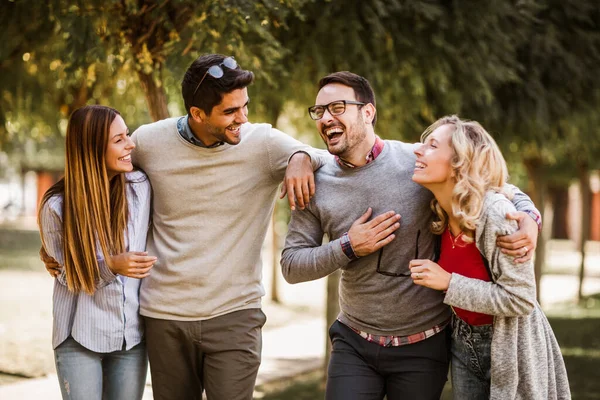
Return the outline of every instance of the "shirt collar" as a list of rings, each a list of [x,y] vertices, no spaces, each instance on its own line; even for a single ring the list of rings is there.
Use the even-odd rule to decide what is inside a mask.
[[[207,146],[200,140],[196,137],[192,131],[188,121],[189,115],[187,115],[179,118],[177,122],[177,128],[179,133],[183,139],[192,144],[200,147],[207,148],[213,148],[218,147],[225,144],[224,142],[220,141],[213,144],[209,146]]]
[[[381,153],[384,147],[385,142],[376,135],[375,136],[375,142],[372,148],[366,156],[366,164],[373,162]],[[335,160],[341,165],[350,168],[356,168],[356,166],[342,159],[335,155]]]

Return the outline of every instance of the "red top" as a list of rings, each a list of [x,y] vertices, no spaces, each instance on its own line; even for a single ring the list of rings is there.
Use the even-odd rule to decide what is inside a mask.
[[[450,273],[456,273],[466,277],[487,281],[491,281],[486,267],[484,263],[483,258],[474,242],[470,243],[465,243],[462,239],[462,233],[455,239],[447,227],[441,238],[441,254],[438,263],[443,269]],[[493,316],[489,315],[465,310],[457,307],[453,307],[458,317],[469,324],[475,326],[480,325],[493,324]]]

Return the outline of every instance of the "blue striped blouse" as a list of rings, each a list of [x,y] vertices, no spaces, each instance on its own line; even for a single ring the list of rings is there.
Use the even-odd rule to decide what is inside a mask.
[[[81,345],[92,351],[103,353],[122,350],[123,346],[128,350],[141,342],[143,337],[143,325],[139,312],[139,294],[140,280],[114,275],[107,266],[99,248],[97,256],[100,270],[100,281],[96,291],[92,296],[84,292],[74,293],[67,289],[64,269],[55,280],[53,298],[53,349],[57,347],[66,339],[71,336]],[[144,251],[146,246],[146,238],[149,225],[151,190],[150,184],[145,174],[139,170],[126,174],[127,185],[126,190],[129,212],[126,242],[129,251]],[[60,265],[64,265],[63,242],[62,207],[63,197],[58,195],[48,199],[41,212],[41,228],[43,232],[47,253],[55,259]]]

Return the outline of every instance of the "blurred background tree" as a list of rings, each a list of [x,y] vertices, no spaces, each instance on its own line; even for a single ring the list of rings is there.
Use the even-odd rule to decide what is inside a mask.
[[[546,207],[548,188],[552,181],[551,167],[564,160],[587,160],[587,155],[572,159],[573,149],[588,146],[586,135],[576,136],[582,130],[574,130],[567,127],[577,123],[574,119],[586,120],[593,111],[594,95],[598,84],[595,78],[600,69],[600,17],[598,4],[582,1],[551,1],[531,2],[527,7],[530,13],[529,23],[525,24],[514,42],[516,46],[515,56],[519,66],[515,79],[495,87],[492,104],[479,112],[477,118],[483,120],[484,124],[499,133],[496,138],[510,161],[522,162],[527,174],[528,192],[544,216]],[[546,256],[547,233],[539,237],[535,265],[539,296],[539,281]],[[599,133],[597,129],[588,133],[597,138]],[[598,152],[594,145],[590,150]],[[573,174],[573,178],[581,177]]]

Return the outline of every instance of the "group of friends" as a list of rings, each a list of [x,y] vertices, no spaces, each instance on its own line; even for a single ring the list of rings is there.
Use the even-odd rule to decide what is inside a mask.
[[[53,300],[53,349],[63,399],[142,399],[149,360],[154,399],[201,399],[204,391],[209,400],[251,400],[261,357],[261,330],[267,318],[262,311],[261,251],[280,183],[293,212],[281,259],[282,274],[289,283],[316,280],[341,269],[338,318],[329,329],[332,351],[328,368],[326,399],[439,399],[450,369],[454,399],[570,399],[569,383],[559,346],[537,300],[532,258],[541,224],[540,214],[526,194],[508,183],[507,166],[497,145],[481,124],[454,116],[443,117],[425,130],[418,145],[382,139],[375,133],[376,98],[368,79],[347,71],[333,73],[320,80],[315,104],[307,109],[328,151],[307,146],[268,124],[248,122],[248,87],[254,80],[253,72],[241,68],[233,57],[209,53],[193,61],[182,80],[182,94],[187,114],[141,126],[131,135],[119,111],[99,104],[82,107],[71,114],[67,128],[65,176],[44,194],[39,215],[43,262],[55,278]]]

